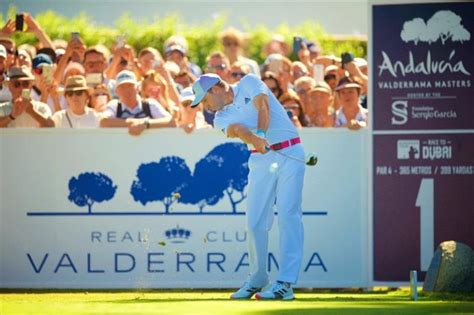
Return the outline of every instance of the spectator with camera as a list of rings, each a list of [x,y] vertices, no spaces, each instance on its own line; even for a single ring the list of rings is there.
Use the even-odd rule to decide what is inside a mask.
[[[40,53],[32,60],[32,66],[33,72],[35,79],[32,89],[31,94],[31,98],[36,101],[40,101],[47,104],[50,108],[51,113],[61,110],[61,106],[60,97],[57,90],[58,86],[55,82],[53,77],[55,69],[55,65],[52,60],[48,55]]]
[[[85,77],[81,75],[71,76],[67,79],[65,86],[65,91],[64,91],[68,107],[55,113],[52,118],[57,128],[95,128],[99,127],[99,116],[94,110],[88,107],[88,104],[90,100],[89,95],[89,88],[87,85]]]
[[[138,93],[138,82],[134,73],[128,70],[123,70],[116,76],[116,92],[118,96],[118,100],[113,100],[107,105],[107,109],[104,112],[104,117],[101,121],[101,127],[127,127],[131,135],[140,135],[146,129],[152,128],[175,127],[176,124],[170,113],[169,113],[156,101],[152,99],[142,99]]]
[[[304,112],[299,98],[297,94],[294,91],[290,90],[283,94],[279,99],[280,103],[282,104],[286,111],[289,117],[292,121],[296,128],[308,127],[309,121]]]
[[[54,123],[51,117],[51,112],[47,104],[30,99],[30,94],[35,78],[31,72],[26,66],[18,67],[14,66],[9,69],[8,75],[9,79],[8,86],[13,100],[0,104],[0,127],[23,128],[48,127],[54,127]]]
[[[224,53],[227,57],[230,64],[234,64],[237,61],[246,65],[249,67],[250,72],[260,77],[260,70],[257,62],[251,59],[244,57],[243,55],[244,35],[238,30],[234,28],[229,28],[220,34],[220,40],[224,48]]]

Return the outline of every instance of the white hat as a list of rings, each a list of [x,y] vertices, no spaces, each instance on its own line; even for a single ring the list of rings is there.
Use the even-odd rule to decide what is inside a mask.
[[[5,46],[4,46],[0,44],[0,57],[6,58],[7,56],[7,52]]]
[[[194,93],[193,92],[192,87],[187,87],[181,91],[180,97],[180,101],[182,102],[189,101],[194,101],[195,97]]]
[[[119,72],[116,78],[116,86],[127,83],[131,83],[135,85],[138,83],[135,75],[132,71],[126,70],[122,70],[124,71]]]

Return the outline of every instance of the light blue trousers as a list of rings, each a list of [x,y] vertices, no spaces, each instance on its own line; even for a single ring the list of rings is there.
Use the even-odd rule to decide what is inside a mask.
[[[278,213],[279,236],[279,273],[276,280],[293,283],[297,282],[302,260],[304,235],[302,220],[302,193],[305,167],[304,163],[293,160],[272,151],[266,154],[253,153],[249,159],[249,176],[247,206],[247,225],[250,271],[249,281],[251,286],[258,287],[265,286],[268,282],[267,264],[268,260],[268,234],[273,224],[274,210],[274,204]],[[302,145],[298,144],[280,151],[304,160],[305,156]]]

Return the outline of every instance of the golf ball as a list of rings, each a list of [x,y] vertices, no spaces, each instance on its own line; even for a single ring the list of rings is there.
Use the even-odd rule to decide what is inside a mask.
[[[271,164],[269,170],[272,174],[273,173],[277,171],[278,167],[278,163],[275,162]]]

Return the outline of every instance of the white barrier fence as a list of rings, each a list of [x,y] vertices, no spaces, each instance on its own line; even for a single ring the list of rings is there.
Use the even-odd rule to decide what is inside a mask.
[[[249,272],[245,228],[245,152],[215,131],[208,130],[186,135],[179,129],[171,129],[147,132],[139,137],[129,136],[125,130],[17,130],[0,130],[0,196],[1,230],[0,287],[7,288],[225,288],[240,286]],[[317,152],[319,160],[317,167],[307,168],[303,196],[305,236],[304,255],[298,287],[365,287],[369,285],[369,272],[367,176],[368,131],[324,130],[310,128],[300,131],[305,150]],[[270,238],[269,272],[275,277],[278,267],[278,229],[275,221]]]

